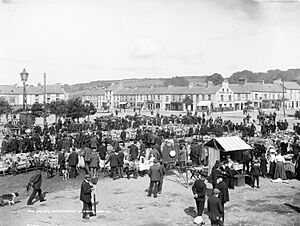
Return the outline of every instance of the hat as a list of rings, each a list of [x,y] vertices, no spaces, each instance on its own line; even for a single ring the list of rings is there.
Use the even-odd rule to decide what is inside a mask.
[[[194,220],[194,224],[195,224],[199,225],[203,223],[203,219],[202,216],[197,216]]]
[[[92,177],[88,174],[86,174],[85,177],[85,179],[90,179]]]
[[[213,190],[213,194],[219,194],[220,192],[220,190],[216,188]]]

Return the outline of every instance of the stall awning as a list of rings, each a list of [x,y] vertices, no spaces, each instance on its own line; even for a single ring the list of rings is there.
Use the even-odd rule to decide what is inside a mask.
[[[232,136],[234,137],[223,137],[215,138],[209,141],[204,145],[210,147],[215,147],[217,144],[217,148],[222,150],[225,151],[233,151],[244,150],[248,150],[252,149],[252,147],[243,141],[240,137],[236,136]]]
[[[210,106],[211,102],[209,101],[201,101],[197,103],[197,106]]]
[[[126,105],[128,103],[126,102],[119,102],[120,105]]]

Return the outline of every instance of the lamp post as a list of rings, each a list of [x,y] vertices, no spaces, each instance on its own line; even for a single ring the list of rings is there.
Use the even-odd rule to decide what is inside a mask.
[[[26,111],[27,105],[26,90],[26,88],[25,84],[28,78],[28,74],[29,75],[25,69],[25,67],[21,73],[20,72],[21,80],[23,83],[23,111]]]

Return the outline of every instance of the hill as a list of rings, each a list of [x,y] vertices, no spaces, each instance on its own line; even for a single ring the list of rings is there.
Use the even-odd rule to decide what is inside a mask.
[[[208,81],[212,81],[216,85],[221,84],[224,79],[221,74],[215,73],[211,75],[195,76],[178,76],[171,78],[147,78],[141,79],[133,78],[118,80],[104,80],[94,81],[86,83],[82,83],[73,85],[67,85],[67,84],[63,86],[66,92],[73,93],[79,93],[85,90],[93,88],[102,88],[121,83],[125,87],[139,87],[141,88],[154,86],[157,87],[172,85],[177,86],[185,86],[188,84],[192,83],[196,85],[203,84]],[[264,80],[265,83],[270,83],[274,80],[279,79],[283,79],[286,81],[295,81],[300,82],[300,69],[289,69],[286,71],[277,70],[270,70],[266,72],[254,72],[247,70],[245,70],[233,73],[229,78],[227,78],[230,83],[238,83],[241,79],[245,80],[245,79],[249,82],[256,82]]]

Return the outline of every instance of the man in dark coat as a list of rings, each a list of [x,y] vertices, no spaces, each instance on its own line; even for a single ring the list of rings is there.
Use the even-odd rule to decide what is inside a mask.
[[[134,161],[137,160],[139,153],[138,148],[136,144],[137,144],[137,141],[134,141],[134,144],[133,144],[129,147],[130,161]]]
[[[124,162],[124,158],[125,156],[123,151],[121,151],[123,150],[119,151],[117,155],[118,165],[118,174],[120,178],[123,178]]]
[[[123,145],[123,147],[125,147],[126,135],[126,131],[123,129],[121,132],[120,137],[122,141]]]
[[[90,184],[90,176],[88,175],[86,175],[84,180],[81,185],[80,198],[80,199],[83,203],[83,207],[82,211],[83,215],[83,219],[89,219],[89,216],[94,216],[93,212],[92,211],[92,200],[91,202],[92,197],[91,195],[93,186],[94,185]]]
[[[62,151],[59,151],[58,155],[58,159],[59,171],[60,176],[62,176],[62,170],[64,169],[65,165],[65,155],[64,151],[60,150]]]
[[[225,181],[224,183],[223,179],[221,175],[218,179],[217,177],[217,183],[216,188],[221,191],[220,192],[219,196],[218,196],[221,201],[223,208],[224,210],[224,205],[228,200],[229,202],[229,195],[228,186],[227,188]],[[224,223],[224,211],[223,213],[223,216],[222,217]]]
[[[217,226],[221,226],[223,225],[223,221],[222,217],[224,214],[224,209],[222,205],[221,201],[218,197],[220,193],[221,192],[217,189],[214,189],[213,192],[213,196],[209,197],[208,200],[208,205],[207,207],[209,219],[211,220],[211,225]]]
[[[245,173],[249,174],[250,157],[250,152],[247,150],[242,153],[243,171],[245,175]],[[247,171],[246,169],[247,167]]]
[[[155,164],[151,166],[148,172],[148,176],[150,177],[150,184],[148,194],[149,197],[151,197],[153,191],[153,195],[155,199],[157,196],[159,182],[163,176],[163,172],[161,166],[159,164],[157,159],[154,159],[153,163]],[[154,190],[153,188],[154,186]]]
[[[192,189],[196,203],[198,215],[196,216],[202,216],[204,208],[205,200],[206,188],[206,184],[204,183],[204,179],[200,173],[200,178],[195,181],[193,187],[192,185]]]
[[[106,160],[105,165],[109,162],[110,163],[111,173],[111,174],[113,178],[113,180],[116,180],[117,172],[118,162],[118,158],[116,153],[114,149],[110,154],[109,158]]]
[[[257,181],[257,188],[259,188],[259,177],[261,173],[260,168],[260,166],[258,160],[255,160],[253,164],[252,165],[251,169],[250,174],[252,177],[252,188],[254,188],[255,181]]]
[[[27,202],[27,205],[33,205],[33,203],[32,202],[36,194],[38,193],[40,202],[46,201],[45,200],[42,193],[41,187],[42,181],[42,177],[41,170],[39,170],[31,177],[27,187],[28,189],[26,190],[29,190],[30,185],[33,189],[32,193]]]
[[[79,161],[78,159],[78,155],[76,151],[75,152],[75,148],[73,148],[71,153],[68,158],[68,163],[71,169],[70,170],[70,178],[74,178],[75,179],[77,175],[76,168],[77,165]]]
[[[193,140],[193,143],[191,147],[190,158],[192,162],[193,165],[199,165],[200,155],[200,147],[195,140],[194,142]]]
[[[13,136],[10,142],[10,148],[13,153],[17,153],[18,151],[18,144],[19,146],[18,141],[15,134],[13,134]]]
[[[9,136],[7,135],[6,135],[3,140],[2,143],[1,151],[3,155],[4,154],[8,152],[8,140]]]

